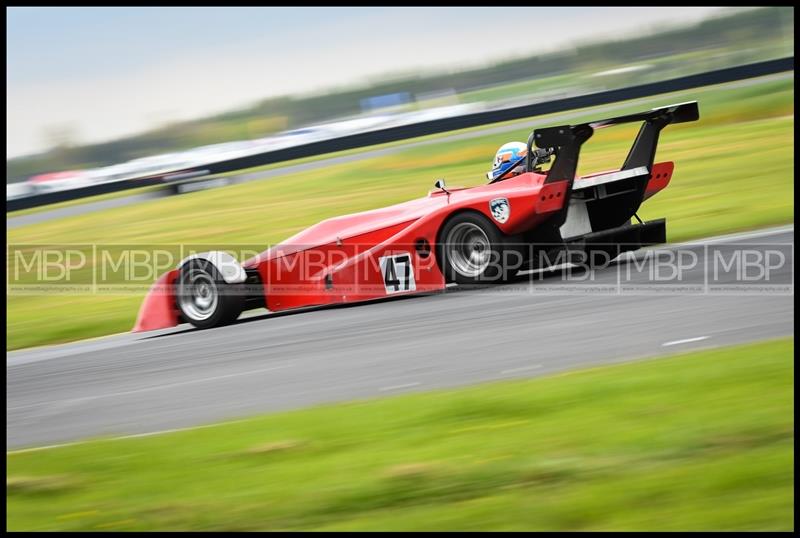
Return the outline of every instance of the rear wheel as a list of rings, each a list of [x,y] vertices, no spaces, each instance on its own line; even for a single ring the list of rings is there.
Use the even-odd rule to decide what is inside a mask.
[[[437,246],[437,256],[444,275],[447,281],[462,284],[491,283],[505,281],[518,267],[518,263],[509,263],[507,253],[512,252],[507,246],[507,239],[497,227],[486,217],[477,213],[460,213],[449,220],[442,229]]]
[[[184,320],[199,328],[208,328],[228,324],[236,320],[243,310],[245,296],[236,284],[230,284],[226,283],[214,265],[206,260],[196,259],[187,263],[181,268],[177,286],[176,302]]]

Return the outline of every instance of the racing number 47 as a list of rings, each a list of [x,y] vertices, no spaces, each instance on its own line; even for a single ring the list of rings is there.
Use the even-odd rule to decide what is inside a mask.
[[[381,269],[383,276],[384,284],[387,294],[408,291],[414,291],[416,287],[413,272],[411,257],[408,253],[399,255],[381,257],[380,262]]]

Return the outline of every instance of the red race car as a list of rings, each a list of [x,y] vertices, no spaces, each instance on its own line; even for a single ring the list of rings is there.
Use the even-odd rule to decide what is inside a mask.
[[[470,188],[448,188],[440,179],[427,197],[380,209],[325,220],[241,263],[225,251],[197,253],[183,260],[177,267],[161,276],[144,299],[133,331],[167,328],[186,321],[202,329],[231,323],[246,309],[266,307],[270,311],[373,300],[400,294],[426,293],[443,290],[450,281],[462,285],[480,285],[505,281],[522,269],[552,265],[558,254],[582,254],[590,265],[600,255],[609,260],[623,252],[666,241],[665,218],[642,223],[636,214],[642,202],[667,186],[673,173],[673,162],[653,163],[660,131],[669,124],[699,120],[698,103],[688,102],[630,115],[575,125],[535,129],[516,157],[520,157],[486,185]],[[580,148],[597,129],[629,122],[643,122],[621,169],[576,177]],[[511,177],[511,170],[523,171]]]

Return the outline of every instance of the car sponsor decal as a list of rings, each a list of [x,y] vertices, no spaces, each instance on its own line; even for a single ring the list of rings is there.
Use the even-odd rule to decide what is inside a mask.
[[[506,198],[498,198],[491,200],[489,204],[491,213],[494,219],[501,224],[507,222],[510,216],[510,204]]]
[[[416,287],[415,282],[411,255],[407,252],[399,255],[385,256],[380,258],[380,266],[383,277],[385,289],[387,294],[410,291],[415,291]]]

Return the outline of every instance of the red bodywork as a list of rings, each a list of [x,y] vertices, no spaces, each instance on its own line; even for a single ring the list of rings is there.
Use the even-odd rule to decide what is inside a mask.
[[[447,219],[458,212],[476,211],[491,219],[504,234],[511,235],[531,230],[555,212],[563,209],[568,180],[545,183],[546,174],[530,172],[498,182],[471,188],[432,191],[427,197],[380,209],[325,220],[248,260],[242,264],[245,269],[257,271],[263,284],[264,304],[271,311],[338,303],[348,303],[383,298],[389,295],[439,291],[445,288],[445,280],[436,260],[435,251],[439,232]],[[133,330],[137,332],[171,327],[179,324],[179,314],[171,288],[178,276],[178,268],[161,275],[146,297]],[[406,291],[390,291],[385,285],[379,259],[385,256],[400,256],[409,255],[413,269],[414,288]],[[673,170],[673,162],[662,162],[654,165],[645,190],[645,200],[668,185]],[[508,220],[501,223],[491,217],[490,202],[498,198],[507,198],[510,209]],[[429,249],[420,251],[414,246],[421,241],[427,242]]]

